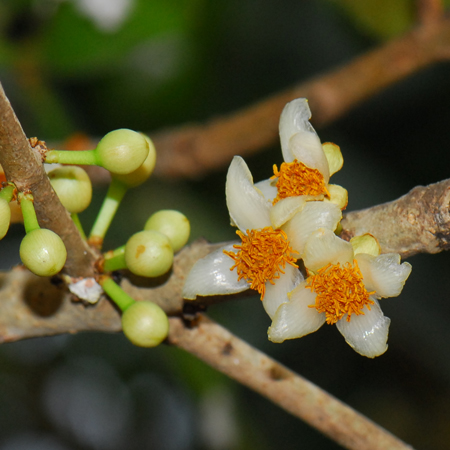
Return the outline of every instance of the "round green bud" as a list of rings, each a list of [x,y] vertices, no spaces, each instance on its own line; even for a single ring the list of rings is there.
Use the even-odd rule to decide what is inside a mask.
[[[42,228],[38,228],[26,234],[21,243],[20,248],[20,257],[24,265],[33,273],[40,276],[51,276],[56,274],[61,271],[65,263],[67,255],[66,249],[62,240],[57,234],[50,230]]]
[[[143,347],[154,347],[158,345],[167,337],[169,329],[169,323],[167,315],[159,306],[152,302],[146,301],[137,301],[126,309],[122,316],[122,326],[125,336],[135,345]]]
[[[137,275],[148,277],[156,277],[165,274],[170,268],[173,262],[173,251],[168,238],[161,233],[151,230],[139,232],[130,237],[125,246],[125,261],[127,266],[130,271]]]
[[[113,173],[112,176],[126,186],[126,187],[131,188],[141,185],[143,183],[149,178],[153,171],[156,163],[156,151],[153,142],[147,136],[143,135],[147,142],[149,147],[149,152],[147,157],[141,166],[132,172],[128,174],[119,174]]]
[[[127,129],[119,129],[110,132],[103,137],[94,151],[95,151],[98,163],[112,173],[123,174],[127,174],[139,168],[148,156],[149,150],[149,146],[144,136],[140,133]]]
[[[174,252],[179,251],[188,241],[190,233],[190,223],[186,216],[178,211],[174,210],[162,210],[153,214],[147,221],[144,227],[144,230],[153,230],[158,231],[168,237],[172,246]]]
[[[11,219],[11,211],[10,206],[8,201],[2,198],[0,198],[0,239],[3,239],[7,232],[8,231]]]
[[[85,170],[77,166],[61,166],[49,172],[48,175],[53,188],[64,207],[71,213],[79,213],[85,210],[90,204],[92,197],[92,185],[89,177]]]

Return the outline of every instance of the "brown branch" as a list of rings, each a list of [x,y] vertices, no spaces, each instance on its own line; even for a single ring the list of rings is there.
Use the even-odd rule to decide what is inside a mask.
[[[102,300],[99,305],[87,307],[78,302],[72,302],[73,298],[62,283],[55,285],[47,278],[39,278],[20,267],[6,273],[0,273],[0,342],[7,342],[31,337],[89,330],[117,331],[121,328],[117,312],[108,301]],[[342,236],[348,240],[355,235],[370,233],[378,238],[383,253],[396,252],[405,258],[418,253],[436,253],[450,248],[450,179],[424,187],[417,187],[397,200],[360,211],[347,213],[342,221]],[[210,244],[204,240],[200,239],[184,249],[175,256],[173,268],[166,276],[154,279],[139,278],[128,273],[122,282],[122,288],[136,300],[150,300],[158,304],[170,315],[181,315],[185,306],[181,295],[184,282],[192,266],[198,259],[225,244]],[[238,296],[218,296],[216,297],[200,298],[188,304],[194,313],[205,305],[233,299]]]
[[[73,276],[92,276],[96,256],[83,240],[69,215],[58,199],[44,171],[39,153],[31,148],[0,82],[0,163],[5,173],[7,180],[14,183],[19,191],[31,191],[34,197],[34,204],[39,223],[42,227],[50,229],[61,237],[68,251],[68,255],[65,267],[65,271]]]
[[[158,150],[157,173],[175,177],[197,177],[229,163],[232,157],[237,154],[244,156],[249,155],[278,142],[278,124],[281,111],[287,102],[295,98],[304,97],[308,98],[313,112],[312,122],[317,127],[323,126],[340,117],[358,104],[389,86],[430,65],[439,61],[450,58],[450,17],[438,14],[434,8],[433,20],[425,21],[417,28],[407,34],[355,59],[346,65],[323,75],[274,95],[265,100],[224,117],[220,117],[205,124],[187,125],[156,133],[151,136]]]
[[[431,25],[437,22],[442,16],[444,12],[444,6],[442,0],[417,0],[417,13],[418,21],[423,24]]]
[[[179,317],[171,317],[168,342],[190,352],[213,367],[271,400],[287,411],[303,420],[347,448],[360,450],[391,449],[406,449],[410,447],[319,388],[247,344],[220,326],[200,315],[191,327],[187,327]],[[0,276],[0,296],[3,300],[0,304],[0,340],[4,342],[31,337],[92,330],[115,332],[120,330],[119,314],[106,299],[102,299],[98,305],[87,307],[72,301],[63,284],[59,287],[52,284],[49,279],[36,277],[24,269],[19,268]],[[404,257],[419,252],[435,253],[448,247],[449,224],[450,179],[427,187],[418,187],[396,201],[357,212],[347,214],[343,222],[344,234],[348,237],[355,233],[370,232],[379,238],[383,251],[400,251]],[[159,304],[169,314],[182,315],[184,305],[181,295],[183,283],[190,269],[197,259],[216,249],[219,244],[212,245],[200,240],[180,252],[175,259],[173,269],[167,277],[155,280],[145,280],[138,278],[125,279],[122,285],[127,292],[138,300],[149,299]],[[195,316],[195,309],[203,303],[200,298],[197,303],[189,302]]]
[[[202,315],[198,315],[188,328],[179,317],[171,317],[168,343],[175,345],[191,353],[225,374],[256,391],[349,449],[366,450],[389,449],[398,450],[411,448],[386,431],[305,379],[291,371],[252,347]],[[47,278],[36,277],[25,269],[17,268],[10,272],[0,275],[0,298],[0,341],[9,342],[31,337],[92,330],[115,332],[120,330],[120,315],[105,298],[98,305],[86,307],[78,302],[72,302],[64,284],[55,285]],[[144,286],[131,283],[127,281],[122,284],[126,291],[139,300],[150,299],[158,303],[169,313],[180,314],[183,307],[181,292],[185,277],[196,260],[218,247],[198,240],[176,256],[173,270],[168,279],[160,279],[158,287],[152,286],[154,279]]]
[[[259,393],[290,413],[317,429],[347,449],[360,450],[404,450],[412,448],[395,437],[388,432],[307,380],[246,343],[206,317],[200,316],[194,327],[188,328],[180,318],[170,318],[170,327],[169,342],[191,353],[212,367]]]
[[[343,228],[342,237],[349,239],[354,236],[369,233],[375,236],[378,240],[384,253],[392,252],[399,253],[402,257],[406,258],[418,253],[429,253],[433,254],[450,248],[450,180],[445,180],[425,187],[419,186],[414,188],[409,193],[394,201],[359,211],[347,213],[341,223]]]
[[[75,302],[63,282],[55,283],[59,280],[37,277],[22,267],[18,267],[9,272],[0,273],[0,342],[10,342],[33,337],[94,330],[115,332],[121,330],[120,314],[105,297],[96,305],[87,306],[79,302]],[[195,261],[217,248],[219,244],[210,244],[200,239],[190,246],[185,248],[175,256],[173,268],[167,276],[154,279],[135,277],[128,273],[130,279],[123,279],[122,286],[128,294],[137,300],[150,300],[158,304],[169,314],[181,314],[183,309],[183,300],[181,296],[184,281]]]

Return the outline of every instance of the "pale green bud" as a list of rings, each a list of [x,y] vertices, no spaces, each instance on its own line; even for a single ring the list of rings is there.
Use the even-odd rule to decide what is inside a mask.
[[[143,347],[154,347],[158,345],[167,337],[169,329],[169,322],[166,314],[157,304],[147,301],[137,301],[126,309],[122,316],[122,326],[125,336],[135,345]]]
[[[147,221],[144,227],[144,230],[153,230],[158,231],[168,237],[172,246],[174,252],[179,251],[188,241],[190,233],[190,223],[186,216],[175,210],[162,210],[153,214]]]
[[[127,174],[117,174],[113,173],[112,176],[119,181],[128,188],[136,187],[143,183],[149,178],[153,171],[156,163],[156,151],[153,142],[147,136],[143,135],[147,142],[149,147],[149,152],[147,157],[142,165],[132,172]]]
[[[156,277],[164,274],[169,270],[173,262],[173,251],[168,238],[161,233],[151,230],[138,232],[130,238],[125,246],[125,261],[129,270],[135,274],[146,277]]]
[[[20,256],[23,263],[30,271],[39,276],[51,276],[56,274],[61,271],[65,263],[67,255],[66,249],[62,240],[57,234],[48,229],[38,228],[26,234],[21,243],[20,248]]]
[[[77,214],[85,210],[90,204],[92,197],[92,186],[91,181],[85,170],[77,166],[63,166],[55,169],[48,173],[48,176],[55,191],[64,207],[71,213]]]
[[[11,211],[10,206],[8,201],[2,198],[0,198],[0,239],[3,239],[7,232],[8,231],[11,219]]]
[[[148,156],[149,150],[149,146],[144,136],[140,133],[127,129],[119,129],[110,132],[103,137],[94,151],[99,164],[111,172],[119,174],[127,174],[139,168]]]

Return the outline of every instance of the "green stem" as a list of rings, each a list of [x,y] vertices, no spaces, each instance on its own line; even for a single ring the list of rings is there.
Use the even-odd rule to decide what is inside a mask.
[[[104,276],[100,278],[99,282],[103,288],[103,289],[107,294],[121,310],[123,312],[136,301],[122,290],[123,289],[118,285],[109,277]]]
[[[0,198],[2,198],[8,202],[8,203],[11,202],[12,198],[14,194],[15,187],[13,184],[9,184],[0,190]]]
[[[33,196],[30,194],[19,193],[19,200],[22,213],[24,221],[25,230],[27,234],[32,231],[40,228],[34,207]]]
[[[104,255],[105,258],[104,263],[104,271],[111,271],[123,269],[127,268],[125,257],[125,246],[121,246],[113,251],[106,252]]]
[[[110,225],[120,203],[128,188],[113,178],[109,187],[107,194],[91,231],[89,239],[103,239]]]
[[[45,157],[45,162],[48,163],[72,164],[87,165],[99,165],[97,159],[97,152],[93,150],[73,151],[67,150],[51,150],[46,152]]]
[[[80,234],[84,240],[86,240],[86,236],[81,223],[79,219],[78,214],[74,213],[71,213],[71,216],[72,220],[80,233]]]

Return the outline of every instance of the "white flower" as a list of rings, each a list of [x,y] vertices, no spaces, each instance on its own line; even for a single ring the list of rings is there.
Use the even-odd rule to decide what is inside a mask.
[[[228,171],[226,185],[226,198],[232,224],[238,227],[242,243],[230,244],[197,261],[187,278],[183,291],[183,297],[187,299],[195,299],[197,295],[221,295],[241,292],[249,288],[257,290],[261,295],[266,312],[272,317],[280,304],[288,301],[287,293],[293,290],[304,278],[295,264],[310,234],[319,227],[324,227],[334,231],[341,218],[341,212],[338,206],[331,203],[303,201],[302,207],[297,207],[295,216],[298,227],[289,227],[290,220],[285,225],[286,231],[274,226],[271,215],[272,205],[254,185],[250,171],[242,158],[235,155]]]
[[[369,236],[346,242],[327,229],[320,229],[313,232],[306,243],[302,256],[306,268],[312,274],[289,294],[289,301],[279,306],[273,318],[272,324],[268,331],[269,339],[274,342],[282,342],[287,339],[299,338],[315,331],[326,322],[330,324],[336,323],[338,329],[351,347],[360,354],[372,358],[380,355],[386,351],[390,319],[384,316],[377,300],[383,297],[394,297],[399,295],[411,271],[410,263],[400,263],[400,256],[394,253],[378,255],[379,249],[377,245],[373,245],[374,238]]]
[[[347,191],[340,186],[329,184],[329,177],[342,168],[343,162],[341,151],[337,145],[330,143],[321,144],[319,137],[310,123],[311,112],[306,99],[301,98],[289,102],[284,108],[280,118],[279,129],[282,152],[284,161],[279,169],[274,165],[274,176],[255,185],[269,199],[274,203],[275,209],[282,208],[281,204],[287,201],[292,205],[296,198],[306,195],[318,200],[330,201],[338,205],[341,209],[345,209],[348,199]]]

